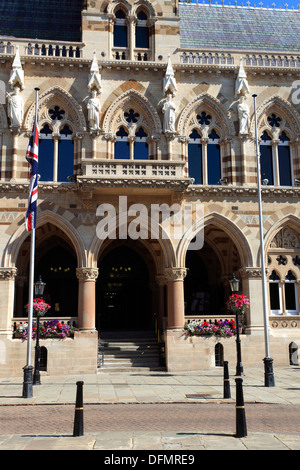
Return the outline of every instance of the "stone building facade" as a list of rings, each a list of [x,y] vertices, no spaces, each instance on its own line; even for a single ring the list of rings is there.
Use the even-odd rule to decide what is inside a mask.
[[[26,342],[12,337],[12,324],[26,321],[24,306],[27,302],[30,238],[25,228],[29,169],[25,156],[34,117],[35,88],[39,88],[38,106],[40,135],[39,160],[39,188],[35,276],[41,275],[46,284],[45,297],[52,306],[49,316],[76,322],[79,329],[74,338],[61,341],[48,340],[49,373],[94,372],[97,367],[97,342],[104,330],[159,330],[165,343],[167,370],[201,369],[214,365],[215,339],[185,336],[183,327],[187,320],[228,318],[224,303],[230,294],[229,281],[233,272],[240,279],[242,292],[249,297],[251,305],[245,319],[245,333],[242,337],[243,364],[259,365],[265,355],[265,333],[260,255],[256,145],[253,93],[257,95],[257,124],[261,164],[264,242],[266,266],[270,352],[275,364],[287,365],[291,362],[290,347],[300,343],[299,291],[300,227],[299,187],[300,175],[300,114],[299,97],[300,53],[299,49],[300,15],[298,11],[178,2],[174,0],[89,0],[83,5],[77,1],[82,30],[68,23],[62,38],[64,15],[47,29],[31,35],[18,30],[18,35],[3,27],[0,43],[0,189],[1,195],[0,236],[0,359],[2,376],[20,374],[25,360]],[[153,227],[152,209],[162,205],[176,209]],[[225,358],[235,362],[235,338],[219,339],[223,345]],[[178,237],[175,230],[182,222],[180,210],[186,210],[194,223]],[[198,249],[190,249],[200,233],[203,243]]]

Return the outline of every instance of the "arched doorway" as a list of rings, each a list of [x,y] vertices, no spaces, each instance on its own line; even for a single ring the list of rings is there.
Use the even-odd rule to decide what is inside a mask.
[[[77,259],[75,251],[64,232],[57,227],[49,223],[37,228],[36,233],[35,260],[35,267],[34,280],[36,281],[40,275],[46,284],[43,297],[51,305],[51,309],[47,312],[46,316],[57,317],[74,317],[78,315],[78,281],[76,275]],[[28,293],[30,242],[30,236],[28,236],[24,242],[19,252],[17,260],[18,275],[16,285],[16,298],[14,316],[19,317],[26,316],[25,306],[28,302]]]
[[[125,245],[113,247],[101,257],[99,264],[99,274],[97,283],[96,306],[96,327],[98,331],[139,330],[148,330],[154,327],[152,315],[152,297],[149,285],[149,272],[148,267],[142,256],[135,250],[130,247]]]
[[[188,251],[186,257],[186,262],[187,274],[184,283],[185,305],[185,315],[211,315],[223,313],[225,302],[225,297],[224,286],[222,280],[220,263],[215,253],[207,243],[204,243],[203,248],[197,252],[193,251]]]
[[[76,277],[76,269],[77,263],[76,258],[67,244],[61,243],[57,243],[53,247],[47,250],[44,255],[37,260],[36,269],[36,279],[40,274],[42,279],[46,284],[44,294],[44,299],[51,305],[51,309],[47,313],[48,316],[68,316],[72,317],[77,316],[78,288],[78,281]]]

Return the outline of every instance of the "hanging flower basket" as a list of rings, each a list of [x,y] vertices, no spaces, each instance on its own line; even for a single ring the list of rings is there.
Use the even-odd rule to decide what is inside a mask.
[[[226,303],[227,310],[233,314],[237,314],[242,315],[245,313],[247,307],[248,309],[250,305],[250,302],[248,298],[243,294],[232,294],[229,298]]]
[[[52,307],[41,298],[36,298],[34,299],[33,300],[33,312],[35,316],[41,316],[45,315],[47,311]],[[29,303],[25,306],[27,311],[28,312]]]

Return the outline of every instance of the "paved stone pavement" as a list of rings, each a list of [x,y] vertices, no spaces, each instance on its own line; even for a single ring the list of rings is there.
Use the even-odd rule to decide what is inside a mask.
[[[33,398],[22,398],[22,387],[23,377],[0,379],[0,450],[102,450],[103,458],[112,454],[107,451],[124,452],[133,451],[140,457],[139,451],[145,450],[149,459],[149,451],[173,452],[197,454],[197,450],[300,450],[300,368],[296,366],[274,368],[275,387],[264,387],[264,372],[263,367],[244,371],[243,387],[248,436],[241,438],[235,437],[235,385],[234,370],[230,371],[231,398],[223,399],[223,369],[218,367],[207,370],[180,373],[132,369],[126,372],[113,372],[101,371],[96,374],[77,376],[53,376],[41,375],[41,385],[33,386]],[[77,381],[83,381],[84,421],[84,436],[72,437]],[[33,427],[27,429],[24,423],[32,423]],[[136,465],[145,463],[141,457]],[[56,428],[51,425],[52,421],[56,422]]]

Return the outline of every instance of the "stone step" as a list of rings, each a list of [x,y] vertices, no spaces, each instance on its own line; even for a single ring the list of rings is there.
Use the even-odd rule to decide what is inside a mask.
[[[112,334],[103,335],[101,339],[101,351],[103,354],[104,361],[99,370],[106,371],[111,371],[115,372],[120,371],[130,371],[131,369],[145,371],[154,370],[163,370],[159,363],[159,347],[156,336],[147,332],[132,333],[126,332],[122,332],[116,335]]]

